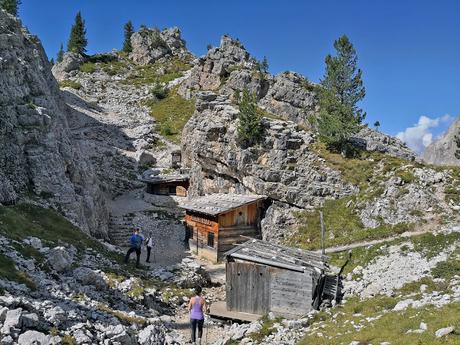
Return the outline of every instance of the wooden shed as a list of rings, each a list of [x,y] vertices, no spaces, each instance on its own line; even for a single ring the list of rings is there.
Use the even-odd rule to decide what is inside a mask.
[[[327,268],[327,257],[321,254],[285,247],[254,239],[239,245],[226,253],[226,306],[228,311],[264,315],[272,311],[276,316],[291,317],[298,317],[306,314],[313,309],[313,303],[318,284],[321,284],[324,273]]]
[[[241,243],[246,240],[240,236],[256,237],[260,237],[260,224],[261,216],[264,210],[264,204],[265,196],[257,195],[214,194],[206,196],[198,197],[187,201],[180,205],[186,212],[185,218],[186,234],[191,250],[196,252],[200,256],[204,257],[214,262],[220,261],[224,256],[225,252],[233,248],[236,243]]]
[[[164,195],[168,195],[187,196],[189,185],[189,176],[185,174],[172,174],[170,175],[160,175],[145,177],[141,180],[146,184],[146,192],[151,194]]]

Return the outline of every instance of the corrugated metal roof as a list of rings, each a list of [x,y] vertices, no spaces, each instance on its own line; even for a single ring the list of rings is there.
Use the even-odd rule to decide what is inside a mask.
[[[186,210],[192,211],[214,216],[224,213],[247,204],[250,204],[260,200],[266,199],[266,196],[260,195],[252,195],[230,194],[213,194],[199,197],[185,201],[180,207]]]
[[[255,239],[252,239],[242,244],[236,245],[236,247],[224,254],[228,257],[263,264],[276,267],[285,268],[291,270],[303,272],[308,267],[314,267],[324,271],[328,269],[327,261],[329,260],[327,256],[316,253],[274,244],[268,242]]]

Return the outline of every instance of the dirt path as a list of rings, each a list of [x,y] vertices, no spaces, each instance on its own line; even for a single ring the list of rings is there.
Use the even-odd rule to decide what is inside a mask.
[[[140,229],[143,236],[146,238],[149,233],[152,235],[154,243],[150,259],[151,263],[146,263],[147,251],[145,246],[142,247],[141,258],[141,263],[154,269],[173,265],[179,263],[184,258],[190,255],[184,242],[185,236],[184,228],[180,221],[181,211],[178,207],[180,199],[176,197],[153,195],[145,193],[143,189],[139,189],[123,194],[111,202],[111,218],[113,222],[111,229],[111,236],[116,236],[117,240],[123,247],[126,253],[129,245],[129,239],[134,228]],[[136,256],[134,252],[129,260],[134,261]]]
[[[393,241],[400,238],[409,238],[431,232],[434,232],[432,227],[426,227],[421,230],[417,231],[408,231],[401,234],[395,235],[381,239],[365,241],[358,242],[346,245],[326,248],[325,250],[326,254],[336,253],[346,251],[357,248],[369,246]],[[320,253],[322,250],[316,250],[315,253]]]

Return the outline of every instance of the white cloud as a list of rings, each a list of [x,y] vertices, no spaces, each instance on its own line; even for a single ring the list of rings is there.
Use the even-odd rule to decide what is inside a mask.
[[[420,116],[419,120],[414,126],[406,128],[403,132],[400,132],[395,136],[400,139],[408,145],[412,149],[421,155],[425,149],[433,140],[433,138],[436,138],[433,132],[438,127],[443,124],[449,123],[452,121],[453,117],[447,114],[436,118],[430,118],[426,116]]]

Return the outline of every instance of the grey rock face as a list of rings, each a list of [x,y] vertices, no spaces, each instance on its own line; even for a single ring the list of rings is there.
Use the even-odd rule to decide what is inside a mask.
[[[355,146],[367,151],[374,151],[384,153],[407,160],[412,161],[416,159],[416,153],[410,149],[399,139],[383,133],[374,130],[367,127],[365,127],[353,137],[352,136],[351,141]]]
[[[242,68],[252,64],[249,58],[249,54],[239,42],[227,36],[223,36],[220,42],[220,46],[215,48],[210,49],[205,57],[199,59],[196,65],[192,70],[191,76],[182,87],[182,92],[185,92],[185,89],[198,90],[217,90],[221,84],[222,79],[229,76],[232,68],[236,66]]]
[[[142,345],[161,345],[165,343],[165,335],[162,329],[158,327],[155,325],[150,325],[145,328],[139,332],[138,339],[139,344]]]
[[[170,55],[174,55],[184,57],[187,53],[185,46],[185,42],[181,37],[180,30],[176,27],[161,31],[157,29],[152,29],[142,28],[137,32],[132,35],[131,40],[133,50],[129,57],[135,62],[142,65],[153,63],[163,57]]]
[[[72,71],[77,70],[84,61],[84,57],[79,54],[71,52],[66,52],[63,57],[63,59],[60,63],[56,63],[52,68],[52,72],[56,79],[60,81],[65,79],[68,77],[68,73]]]
[[[301,209],[285,204],[281,202],[274,202],[267,210],[264,218],[261,222],[261,230],[264,240],[268,241],[279,240],[284,238],[287,233],[285,229],[293,228],[297,223],[294,212],[301,211]]]
[[[63,104],[58,86],[50,71],[50,66],[39,40],[21,27],[21,21],[0,11],[0,102],[2,111],[0,117],[0,189],[1,203],[12,203],[24,194],[31,192],[46,198],[50,205],[58,205],[65,215],[85,231],[104,236],[107,230],[107,214],[104,197],[98,187],[98,183],[89,160],[72,140],[67,123],[68,108]]]
[[[424,153],[423,159],[428,163],[439,165],[460,165],[460,159],[455,158],[455,154],[457,147],[454,138],[460,135],[460,117],[458,117],[452,124],[444,135],[439,139],[430,144],[426,149]]]
[[[297,73],[291,72],[284,72],[274,77],[270,84],[267,94],[259,101],[259,105],[266,110],[283,118],[294,122],[307,124],[307,119],[315,114],[319,109],[317,103],[316,93],[314,91],[313,84],[307,81],[304,77]]]
[[[445,172],[438,172],[432,169],[426,168],[415,168],[408,164],[406,171],[414,176],[414,180],[410,183],[405,183],[400,177],[394,176],[388,177],[380,186],[383,190],[382,194],[374,199],[367,201],[359,207],[359,215],[364,226],[370,228],[375,228],[384,224],[403,224],[416,223],[420,221],[421,217],[425,217],[432,213],[436,207],[441,208],[445,213],[450,213],[449,209],[445,203],[442,191],[444,187],[444,183],[449,180],[449,174]]]
[[[205,92],[197,94],[197,111],[184,128],[182,142],[184,163],[191,168],[191,184],[190,195],[200,195],[218,192],[263,194],[283,204],[292,210],[288,210],[275,206],[267,214],[272,216],[270,220],[266,220],[266,229],[277,223],[278,235],[283,232],[282,223],[286,220],[293,222],[292,211],[299,208],[318,206],[327,198],[339,198],[355,192],[356,188],[342,181],[340,173],[330,168],[309,148],[314,140],[310,133],[300,130],[292,122],[264,120],[263,124],[265,129],[264,142],[259,146],[244,148],[236,141],[237,119],[238,110],[232,106],[226,96]]]

